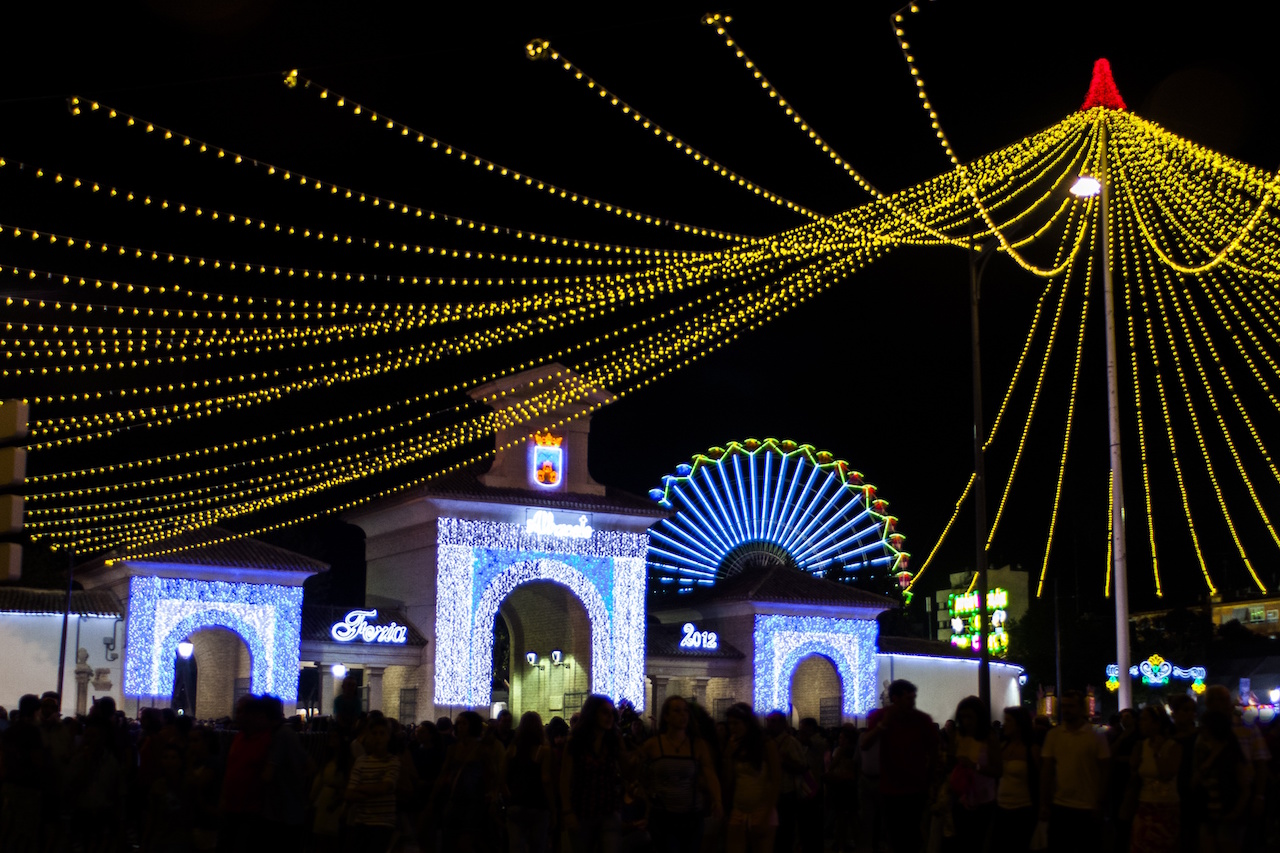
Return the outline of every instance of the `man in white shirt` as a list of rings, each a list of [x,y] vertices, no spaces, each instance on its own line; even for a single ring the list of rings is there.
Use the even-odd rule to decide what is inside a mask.
[[[1078,852],[1099,844],[1101,839],[1101,805],[1105,792],[1110,753],[1105,735],[1095,730],[1084,713],[1084,698],[1078,690],[1064,691],[1060,704],[1063,723],[1047,734],[1042,750],[1041,820],[1049,820],[1049,850]]]

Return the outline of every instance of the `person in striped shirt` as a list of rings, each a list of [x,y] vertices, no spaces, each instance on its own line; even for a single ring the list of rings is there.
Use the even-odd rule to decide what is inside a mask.
[[[384,717],[370,714],[363,740],[365,754],[356,759],[352,767],[345,797],[347,804],[348,836],[352,849],[385,851],[390,845],[396,821],[396,796],[401,761],[387,752],[390,735],[388,724]]]

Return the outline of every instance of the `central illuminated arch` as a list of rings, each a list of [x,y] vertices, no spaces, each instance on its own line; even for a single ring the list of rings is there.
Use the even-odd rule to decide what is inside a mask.
[[[499,606],[518,585],[546,579],[569,589],[586,608],[592,635],[592,690],[620,701],[625,699],[641,711],[645,704],[645,554],[648,547],[648,534],[593,530],[588,537],[555,535],[556,526],[534,527],[498,522],[442,517],[438,520],[435,704],[485,708],[491,700],[493,630]]]
[[[847,717],[868,714],[875,706],[878,625],[876,620],[765,614],[756,614],[754,625],[754,708],[759,713],[790,710],[792,674],[803,659],[814,654],[826,657],[835,665],[842,687],[842,714]]]

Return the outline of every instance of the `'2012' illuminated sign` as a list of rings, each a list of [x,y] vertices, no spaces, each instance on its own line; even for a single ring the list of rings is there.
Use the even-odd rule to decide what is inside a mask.
[[[387,625],[370,624],[369,620],[377,618],[378,610],[353,610],[346,615],[343,621],[332,624],[330,631],[332,638],[339,642],[350,642],[358,639],[368,643],[403,644],[407,642],[407,627],[393,621]]]
[[[679,648],[684,649],[718,650],[718,636],[716,632],[698,631],[694,623],[684,623],[683,628],[683,636],[679,643]]]

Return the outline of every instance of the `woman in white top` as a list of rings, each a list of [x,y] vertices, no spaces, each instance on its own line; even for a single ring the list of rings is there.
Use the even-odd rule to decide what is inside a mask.
[[[1028,711],[1021,707],[1008,707],[1003,712],[1002,741],[999,753],[999,779],[996,797],[996,809],[991,837],[991,850],[1021,853],[1028,850],[1036,821],[1036,806],[1038,799],[1039,761],[1039,747],[1035,745],[1032,721]]]
[[[1136,811],[1132,824],[1130,843],[1130,853],[1175,853],[1179,846],[1180,801],[1177,789],[1177,775],[1181,760],[1181,746],[1173,737],[1173,727],[1163,705],[1149,705],[1141,709],[1138,726],[1143,740],[1139,749],[1134,750],[1135,765],[1131,777],[1133,784],[1138,787]]]

